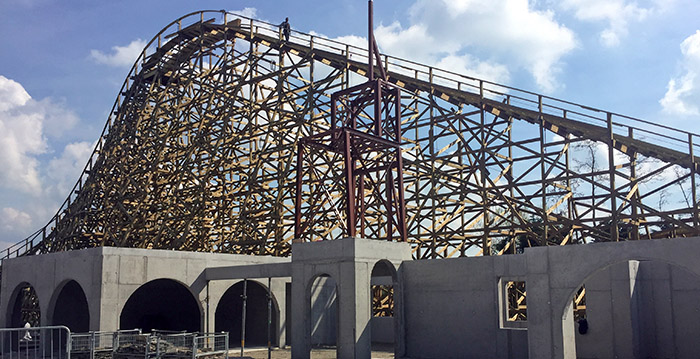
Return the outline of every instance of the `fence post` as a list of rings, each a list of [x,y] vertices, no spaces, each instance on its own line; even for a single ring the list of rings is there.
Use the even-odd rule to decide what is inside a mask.
[[[71,355],[72,348],[71,333],[69,328],[65,327],[59,327],[58,329],[60,334],[60,332],[60,331],[65,329],[66,333],[66,359],[70,359]],[[59,347],[60,345],[60,335],[59,336]]]
[[[194,359],[196,358],[197,350],[197,337],[194,333],[192,336],[192,359]]]
[[[225,350],[226,354],[225,355],[225,359],[227,359],[229,358],[228,353],[229,355],[229,334],[228,332],[224,332],[225,334]]]
[[[112,339],[112,357],[114,357],[114,355],[117,351],[119,344],[119,332],[117,331],[112,334],[113,338]]]
[[[95,352],[95,332],[93,331],[91,332],[90,333],[90,357],[91,359],[94,358]]]

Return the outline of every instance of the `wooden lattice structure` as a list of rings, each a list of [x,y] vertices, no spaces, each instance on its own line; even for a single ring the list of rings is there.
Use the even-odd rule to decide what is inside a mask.
[[[151,40],[128,75],[89,162],[63,205],[46,226],[6,251],[5,257],[101,246],[135,247],[288,256],[294,236],[294,214],[296,150],[299,139],[331,129],[331,95],[363,82],[368,71],[367,50],[295,31],[287,42],[277,26],[221,12],[207,11],[189,14],[171,23]],[[529,246],[551,245],[698,235],[698,217],[696,135],[647,122],[456,74],[381,54],[389,83],[401,89],[401,145],[405,191],[407,236],[417,259],[516,253]],[[338,238],[343,211],[328,205],[314,212],[322,226],[313,240]],[[317,162],[321,171],[335,165],[331,157]],[[372,233],[357,233],[372,239]]]

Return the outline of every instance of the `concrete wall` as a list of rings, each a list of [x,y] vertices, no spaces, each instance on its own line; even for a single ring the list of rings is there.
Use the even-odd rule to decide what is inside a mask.
[[[395,317],[372,317],[370,322],[371,328],[372,343],[391,344],[395,343],[394,333]]]
[[[0,323],[5,327],[12,293],[21,282],[27,282],[35,288],[40,301],[42,326],[50,324],[51,305],[64,283],[74,279],[85,292],[90,314],[90,330],[112,331],[119,329],[119,317],[128,298],[142,285],[156,279],[172,279],[186,286],[197,301],[201,315],[201,326],[203,330],[214,331],[214,318],[217,304],[225,291],[240,279],[208,281],[203,276],[206,267],[223,267],[237,265],[275,263],[288,263],[289,258],[158,250],[101,247],[88,249],[9,259],[4,261],[0,295]],[[271,287],[279,312],[279,326],[276,331],[281,343],[286,345],[285,284],[289,279],[273,278]],[[260,284],[266,287],[268,282],[261,279]]]
[[[412,358],[526,358],[528,350],[527,331],[514,329],[501,329],[499,322],[498,278],[520,277],[526,272],[524,256],[509,255],[498,257],[459,258],[453,259],[412,261],[403,263],[399,272],[403,287],[403,292],[406,338],[406,356]]]
[[[104,247],[103,251],[104,282],[102,288],[102,296],[105,300],[101,306],[100,330],[112,330],[119,327],[119,315],[130,295],[143,284],[159,278],[174,279],[188,286],[199,302],[202,315],[202,328],[214,332],[214,318],[217,304],[227,289],[240,280],[220,280],[207,282],[202,275],[206,267],[222,267],[236,265],[289,262],[288,258],[210,253],[133,249]],[[282,312],[281,318],[284,318],[284,280],[274,279],[272,285],[272,292]],[[267,286],[264,280],[261,285]]]
[[[655,261],[638,261],[634,260],[615,264],[600,270],[585,281],[587,309],[588,333],[583,336],[576,331],[576,357],[581,358],[646,357],[661,358],[697,358],[695,333],[700,332],[700,278],[679,267],[666,263]]]
[[[698,358],[697,336],[700,331],[700,277],[696,276],[681,268],[666,263],[643,261],[640,265],[640,270],[633,298],[639,302],[637,315],[639,323],[639,357],[670,358]]]
[[[83,288],[89,307],[91,328],[99,328],[100,318],[100,305],[102,298],[102,283],[101,270],[102,260],[98,248],[57,253],[50,255],[36,256],[8,259],[3,261],[2,266],[3,271],[0,292],[0,324],[4,327],[8,325],[8,310],[14,303],[9,302],[15,300],[12,295],[21,283],[28,282],[34,289],[38,295],[41,314],[41,325],[50,325],[52,321],[53,307],[60,290],[65,283],[73,279]]]
[[[97,248],[4,260],[0,296],[0,323],[6,323],[13,292],[23,281],[32,284],[39,298],[43,325],[51,324],[52,307],[62,286],[70,280],[76,281],[84,292],[89,306],[91,330],[116,330],[119,325],[119,316],[130,295],[144,283],[163,278],[175,280],[188,288],[198,303],[204,329],[213,330],[216,306],[227,289],[241,278],[262,278],[276,276],[271,285],[279,313],[278,335],[281,343],[286,344],[286,318],[292,317],[296,357],[307,357],[311,342],[336,331],[339,357],[369,357],[369,343],[381,333],[395,333],[397,357],[420,358],[567,358],[649,357],[668,358],[696,358],[695,338],[700,329],[700,238],[595,244],[591,245],[530,248],[521,255],[412,261],[408,244],[356,239],[295,244],[293,261],[283,258],[116,248]],[[377,263],[384,263],[392,276],[396,275],[395,292],[395,316],[391,325],[386,318],[371,318],[370,282],[386,282],[386,273],[370,276]],[[527,291],[527,322],[512,323],[503,320],[503,281],[526,281]],[[586,285],[589,334],[576,334],[571,307],[572,297],[582,284]],[[337,287],[325,279],[314,285],[312,279],[327,273],[336,281]],[[315,334],[310,331],[312,316],[321,313]],[[292,296],[287,294],[288,271],[293,276]],[[287,307],[295,309],[290,317],[285,312]],[[287,298],[295,302],[288,307]]]
[[[700,239],[695,238],[634,241],[585,245],[529,248],[524,252],[527,263],[528,312],[528,348],[530,358],[575,358],[577,354],[576,337],[571,311],[571,301],[578,288],[589,279],[595,277],[600,270],[621,263],[652,261],[669,264],[700,277],[700,262],[696,259],[700,250]],[[638,302],[639,297],[634,294],[638,278],[642,280],[639,284],[640,289],[644,287],[644,276],[640,276],[638,266],[628,264],[628,274],[616,274],[612,271],[611,300],[615,304],[608,310],[615,323],[614,355],[632,357],[641,350],[641,342],[647,341],[639,330],[627,333],[625,329],[641,321],[639,311],[646,313],[657,310],[639,308],[650,308],[647,301]],[[696,330],[695,304],[700,298],[694,298],[698,286],[696,282],[683,280],[677,285],[670,276],[670,284],[674,291],[672,295],[677,298],[663,304],[655,303],[654,308],[659,305],[675,308],[693,319],[680,319],[681,324],[673,324],[674,340],[664,339],[666,343],[673,342],[676,347],[675,357],[683,357],[687,351],[678,347],[689,346],[695,342]],[[621,304],[614,299],[621,296],[629,298]],[[604,299],[600,305],[605,306]]]
[[[576,329],[576,355],[580,358],[599,358],[634,357],[634,344],[632,307],[632,287],[637,274],[637,261],[630,262],[626,261],[600,270],[584,282],[586,290],[586,314],[588,325],[588,332],[582,336]]]
[[[337,340],[338,312],[337,288],[335,280],[330,277],[318,277],[311,286],[311,342],[312,346],[335,345]]]

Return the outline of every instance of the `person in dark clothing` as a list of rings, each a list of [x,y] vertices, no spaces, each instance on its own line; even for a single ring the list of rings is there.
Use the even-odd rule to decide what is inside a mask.
[[[291,30],[288,17],[287,17],[283,23],[281,24],[280,25],[281,30],[284,37],[287,42],[289,41],[290,33]]]

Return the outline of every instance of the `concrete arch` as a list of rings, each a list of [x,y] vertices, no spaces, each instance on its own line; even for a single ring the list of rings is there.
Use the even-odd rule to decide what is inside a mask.
[[[370,289],[371,297],[370,302],[372,307],[370,323],[370,334],[372,346],[378,348],[384,348],[388,346],[393,346],[395,354],[399,353],[398,341],[395,339],[400,337],[399,314],[401,310],[400,289],[396,267],[393,263],[386,259],[380,259],[374,263],[370,273]],[[378,293],[385,296],[388,285],[391,287],[390,292],[391,310],[390,315],[386,310],[382,310],[379,315],[375,316],[374,297]]]
[[[24,281],[17,284],[14,288],[9,298],[9,303],[7,307],[6,320],[6,325],[8,328],[17,327],[23,327],[25,322],[29,322],[33,327],[44,324],[42,322],[41,302],[35,287],[28,282]],[[32,309],[33,313],[29,313],[26,309],[23,311],[22,304],[23,300],[29,299],[31,296],[35,301],[35,308]]]
[[[572,316],[567,316],[570,302],[575,292],[585,280],[598,271],[620,262],[631,261],[656,261],[679,267],[696,276],[700,276],[700,263],[694,254],[700,252],[700,239],[696,238],[652,240],[594,244],[582,246],[533,248],[526,251],[528,266],[528,301],[530,356],[535,357],[541,356],[559,358],[575,357],[575,345],[573,339],[574,332],[563,331],[570,326],[568,321],[573,321]],[[532,322],[540,322],[539,318],[544,319],[544,323],[533,327]]]
[[[688,272],[700,277],[700,263],[689,263],[686,261],[679,261],[672,257],[664,255],[657,255],[648,253],[644,255],[623,254],[618,258],[607,259],[600,262],[596,261],[582,271],[578,271],[574,272],[571,281],[573,283],[579,282],[579,286],[598,272],[623,262],[634,261],[655,261],[664,263],[681,268]],[[557,305],[558,310],[563,313],[569,304],[566,301]],[[574,287],[566,296],[572,299],[579,287]],[[600,265],[597,267],[594,265]]]
[[[247,283],[246,324],[246,346],[267,346],[267,295],[271,296],[272,314],[271,327],[271,345],[279,345],[279,329],[280,311],[277,299],[268,286],[259,281],[248,279]],[[241,332],[241,320],[242,298],[244,281],[240,280],[232,284],[219,298],[215,308],[214,327],[217,332],[224,331],[228,332],[230,346],[234,347],[240,344]]]
[[[156,329],[182,331],[201,331],[203,324],[202,307],[198,298],[187,285],[175,279],[167,278],[158,278],[150,281],[138,287],[131,293],[121,309],[119,320],[119,329],[126,329],[139,328],[147,332]]]
[[[576,334],[574,323],[569,318],[572,313],[572,299],[566,306],[561,316],[563,333],[574,330],[573,341],[566,334],[562,344],[566,353],[574,353],[578,357],[663,357],[692,358],[697,356],[692,333],[697,333],[700,328],[700,276],[668,260],[633,259],[620,261],[599,269],[587,277],[581,284],[585,284],[587,289],[587,309],[588,313],[586,326],[592,328],[586,337]]]
[[[85,291],[78,281],[71,279],[66,279],[60,283],[54,290],[47,311],[48,315],[47,322],[51,325],[62,325],[67,326],[73,332],[88,332],[90,329],[90,312],[89,303]]]
[[[372,268],[371,275],[372,277],[381,276],[391,276],[393,281],[396,282],[398,281],[398,277],[397,270],[396,266],[390,261],[386,259],[381,259],[376,261]]]

